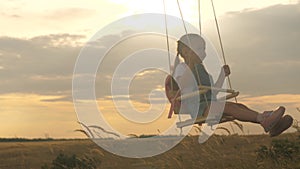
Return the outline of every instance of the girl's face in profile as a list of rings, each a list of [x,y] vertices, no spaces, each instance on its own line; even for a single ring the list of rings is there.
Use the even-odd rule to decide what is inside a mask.
[[[205,58],[206,56],[205,47],[199,46],[199,50],[198,48],[197,51],[199,55],[199,56],[192,50],[188,47],[184,46],[183,46],[181,50],[181,53],[180,53],[186,64],[190,64],[188,63],[192,60],[196,60],[200,59],[201,63]]]

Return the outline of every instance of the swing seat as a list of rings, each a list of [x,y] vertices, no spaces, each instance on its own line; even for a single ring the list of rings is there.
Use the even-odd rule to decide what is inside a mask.
[[[223,97],[217,99],[220,100],[228,100],[237,97],[239,94],[239,92],[231,89],[225,89],[207,86],[200,85],[198,86],[199,90],[188,94],[182,95],[181,94],[178,85],[171,75],[168,75],[165,82],[165,87],[166,95],[171,105],[169,112],[168,118],[171,118],[174,111],[174,114],[179,114],[181,104],[181,100],[187,99],[198,95],[204,94],[210,90],[220,92],[228,93],[229,94]],[[215,117],[208,120],[206,116],[201,116],[196,118],[196,120],[194,119],[190,119],[185,121],[179,122],[176,123],[177,127],[180,128],[188,126],[195,124],[201,125],[204,123],[208,123],[206,124],[210,125],[218,123],[221,123],[234,120],[235,119],[231,116],[225,116],[225,115],[220,118]],[[189,114],[188,112],[184,112],[183,114]],[[221,120],[216,120],[219,119]]]
[[[195,119],[197,120],[191,119],[185,121],[179,122],[176,123],[176,124],[178,128],[182,128],[188,126],[196,124],[200,125],[200,126],[205,123],[209,125],[210,126],[211,126],[217,123],[222,123],[230,121],[232,121],[235,119],[231,116],[223,116],[219,119],[221,120],[216,120],[218,119],[217,117],[209,119],[208,120],[206,116],[202,116],[197,118]]]

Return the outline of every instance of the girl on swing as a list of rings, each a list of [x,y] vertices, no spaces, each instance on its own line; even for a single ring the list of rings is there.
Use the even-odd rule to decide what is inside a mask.
[[[211,76],[206,70],[202,63],[206,56],[205,47],[206,47],[204,39],[200,35],[196,34],[187,34],[182,36],[178,42],[177,50],[178,54],[183,58],[184,62],[177,65],[174,72],[173,76],[181,87],[181,94],[190,92],[194,90],[198,90],[198,88],[189,90],[189,85],[191,81],[187,75],[187,72],[192,72],[194,78],[197,82],[197,85],[210,86],[218,88],[222,87],[226,77],[230,75],[230,70],[228,65],[224,65],[222,70],[216,82],[213,84]],[[230,102],[226,101],[222,103],[216,99],[217,92],[210,90],[204,94],[200,94],[200,101],[198,115],[207,115],[210,109],[212,104],[217,107],[221,107],[224,105],[223,115],[230,116],[239,121],[256,123],[260,124],[263,128],[265,132],[269,132],[270,137],[276,136],[280,134],[291,126],[293,121],[292,117],[288,115],[283,116],[285,111],[285,108],[281,106],[273,111],[267,111],[260,113],[256,111],[251,109],[244,105],[239,103]],[[193,102],[193,100],[189,99],[187,101],[183,100],[183,108],[182,110],[186,111],[190,111],[196,107],[190,106],[184,106],[186,104],[184,102]]]

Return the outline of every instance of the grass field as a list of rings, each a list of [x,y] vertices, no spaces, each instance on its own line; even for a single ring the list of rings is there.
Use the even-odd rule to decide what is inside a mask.
[[[279,162],[274,161],[275,155],[266,154],[271,157],[259,160],[259,154],[264,154],[262,147],[272,148],[271,143],[277,140],[285,140],[299,148],[300,144],[299,132],[281,135],[273,139],[266,135],[242,136],[235,135],[227,136],[212,136],[205,144],[198,144],[198,137],[187,137],[179,144],[176,147],[165,153],[154,157],[142,159],[132,159],[117,156],[105,151],[89,140],[64,140],[21,142],[12,141],[0,143],[0,169],[37,169],[46,164],[50,166],[52,161],[61,153],[70,156],[75,155],[79,158],[89,157],[95,160],[97,164],[97,168],[126,168],[130,169],[179,168],[184,168],[188,169],[195,168],[253,168],[300,168],[300,162],[294,160],[300,160],[300,155],[299,151],[293,151],[289,154],[293,158],[278,156]],[[285,143],[281,143],[284,149],[290,149],[291,147],[284,148]]]

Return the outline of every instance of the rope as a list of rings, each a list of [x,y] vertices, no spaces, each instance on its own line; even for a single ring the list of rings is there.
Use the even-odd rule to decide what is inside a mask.
[[[165,27],[167,43],[168,55],[169,62],[170,74],[174,74],[172,72],[171,63],[170,50],[169,45],[169,41],[168,30],[167,21],[166,6],[165,0],[163,0],[164,9],[165,21]],[[175,103],[171,103],[170,111],[171,111],[175,111],[173,109],[173,104]],[[179,116],[179,121],[182,122],[182,120],[179,112],[178,118]],[[181,136],[183,131],[181,126],[180,130],[180,134],[179,135]],[[184,26],[186,32],[187,32],[183,18],[182,19]],[[173,90],[173,84],[171,81],[171,90]],[[177,59],[179,54],[177,54],[175,61],[176,62]],[[174,68],[175,70],[176,63],[175,62]],[[176,98],[178,93],[178,91],[175,97]],[[180,5],[179,7],[179,8],[181,12]],[[179,3],[177,0],[178,4],[179,6]],[[169,111],[169,116],[170,114],[170,113]]]
[[[212,7],[213,9],[214,17],[215,21],[218,34],[220,46],[221,48],[223,60],[225,65],[227,65],[226,58],[225,59],[225,54],[222,41],[218,22],[216,15],[215,8],[213,0],[211,0]],[[231,90],[232,88],[231,81],[229,75],[228,77],[228,83]],[[237,99],[235,96],[235,100],[237,104]]]
[[[185,22],[183,16],[179,1],[180,0],[177,0],[177,3],[178,7],[181,17],[182,22],[184,27],[185,33],[188,34],[188,33]],[[181,116],[179,112],[178,117],[179,115],[179,121],[182,122]],[[180,129],[180,135],[182,135],[183,129],[182,131],[182,126]],[[179,52],[177,55],[177,59],[179,56]],[[188,40],[191,45],[189,38]]]
[[[177,0],[177,3],[178,7],[181,17],[182,22],[184,27],[185,33],[188,34],[188,33],[185,22],[184,20],[182,11],[180,5],[179,0]],[[189,44],[187,45],[191,45],[191,42],[189,36],[188,38],[188,42]]]
[[[188,34],[188,33],[185,22],[183,16],[182,11],[180,5],[179,0],[177,0],[177,3],[178,7],[181,17],[185,31],[186,34]]]
[[[172,74],[171,61],[170,51],[169,42],[168,28],[167,19],[166,7],[165,0],[163,0],[164,12],[165,20],[165,24],[166,40],[167,44],[168,56],[168,60],[169,64],[170,74]],[[171,82],[171,87],[173,91],[173,86]]]
[[[201,0],[198,0],[198,7],[199,21],[199,27],[200,35],[202,35],[202,31],[201,20]]]

